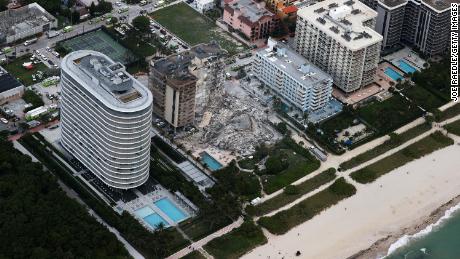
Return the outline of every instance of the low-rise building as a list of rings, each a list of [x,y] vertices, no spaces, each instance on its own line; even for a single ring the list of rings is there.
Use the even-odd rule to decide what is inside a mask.
[[[201,13],[205,13],[205,12],[210,10],[214,8],[215,6],[215,1],[213,0],[195,0],[194,3],[196,10],[200,12]]]
[[[279,21],[276,15],[267,9],[265,7],[265,2],[261,1],[245,0],[233,0],[224,6],[223,20],[230,28],[239,32],[249,41],[252,42],[261,39],[265,39],[269,37],[272,32],[276,30],[277,26],[279,26]]]
[[[211,43],[209,44],[200,44],[193,47],[189,50],[176,54],[167,57],[150,63],[149,87],[153,95],[153,109],[154,113],[163,118],[171,125],[176,128],[194,124],[195,114],[200,112],[207,102],[213,87],[217,87],[219,79],[223,77],[223,67],[220,66],[220,57],[226,53],[221,49],[217,43]]]
[[[20,99],[24,93],[24,86],[15,78],[5,70],[1,67],[0,68],[0,105],[1,105],[9,101]]]
[[[49,31],[50,29],[57,28],[58,24],[57,19],[50,14],[37,3],[30,3],[32,4],[15,9],[11,9],[1,12],[0,13],[0,45],[8,44],[31,36]]]
[[[253,73],[272,90],[278,94],[283,100],[296,107],[304,112],[318,110],[328,103],[331,98],[333,81],[331,76],[330,76],[291,49],[286,45],[275,41],[270,38],[268,41],[268,46],[264,49],[258,51],[255,57],[253,65]]]

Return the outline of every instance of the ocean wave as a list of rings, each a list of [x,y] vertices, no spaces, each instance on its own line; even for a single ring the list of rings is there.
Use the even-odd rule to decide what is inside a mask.
[[[445,221],[450,218],[451,218],[454,213],[459,210],[460,210],[460,203],[445,211],[444,215],[436,222],[432,224],[429,225],[422,230],[412,235],[405,235],[400,238],[389,247],[387,254],[384,258],[390,255],[395,251],[400,248],[406,245],[411,241],[418,238],[422,237],[430,233]]]

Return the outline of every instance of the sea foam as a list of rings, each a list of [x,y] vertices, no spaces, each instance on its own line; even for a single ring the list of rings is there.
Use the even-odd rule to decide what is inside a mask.
[[[432,224],[429,225],[419,232],[416,233],[412,235],[405,235],[400,238],[394,243],[389,247],[387,254],[385,257],[388,256],[398,249],[406,245],[411,241],[418,238],[422,237],[428,234],[434,230],[437,227],[443,223],[443,222],[452,217],[453,214],[458,210],[460,210],[460,203],[445,211],[444,215],[436,222]]]

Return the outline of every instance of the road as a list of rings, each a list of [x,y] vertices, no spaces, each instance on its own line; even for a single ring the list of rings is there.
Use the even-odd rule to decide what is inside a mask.
[[[47,47],[54,47],[56,43],[86,32],[92,30],[99,28],[103,25],[105,25],[105,21],[103,20],[97,23],[90,24],[91,18],[78,24],[72,26],[73,30],[67,33],[63,33],[60,35],[49,39],[46,35],[44,35],[38,38],[37,42],[30,45],[26,46],[22,43],[12,47],[14,48],[14,52],[16,52],[17,57],[30,53],[38,49],[42,54]],[[155,0],[151,3],[143,6],[135,5],[128,5],[129,8],[127,12],[119,13],[118,10],[126,6],[124,3],[121,7],[116,5],[117,0],[107,0],[113,4],[113,9],[111,13],[112,16],[115,17],[121,21],[128,22],[130,25],[134,18],[140,15],[141,11],[146,11],[144,12],[150,13],[156,10],[181,2],[180,0],[175,1],[169,4],[156,8],[153,6],[160,0]],[[52,58],[53,63],[58,64],[57,59]],[[5,58],[4,54],[0,55],[0,59]]]
[[[210,257],[212,258],[202,247],[215,238],[216,238],[228,233],[234,229],[240,226],[243,222],[243,218],[240,217],[238,220],[229,225],[193,243],[189,246],[180,250],[174,254],[166,258],[169,259],[176,259],[181,258],[193,251],[195,250],[199,250],[204,256],[208,258]]]

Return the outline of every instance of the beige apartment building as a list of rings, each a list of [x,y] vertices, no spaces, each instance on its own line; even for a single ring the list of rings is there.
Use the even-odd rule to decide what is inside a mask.
[[[307,59],[332,76],[335,85],[346,93],[352,92],[373,82],[378,65],[382,36],[374,30],[376,24],[377,12],[357,0],[326,0],[298,10],[298,14],[295,41],[295,49]]]
[[[184,52],[172,55],[150,63],[149,87],[153,95],[153,112],[165,120],[175,128],[191,125],[194,123],[196,113],[200,113],[209,99],[211,88],[216,85],[215,81],[218,76],[223,73],[223,69],[216,69],[216,64],[225,53],[216,42],[207,44],[199,44]]]

